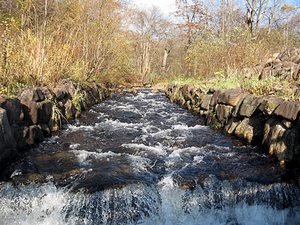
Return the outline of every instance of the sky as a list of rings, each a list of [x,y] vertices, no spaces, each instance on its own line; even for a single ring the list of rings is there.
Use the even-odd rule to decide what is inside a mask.
[[[169,13],[174,11],[175,7],[174,8],[175,0],[132,0],[132,2],[138,6],[148,8],[152,6],[153,5],[155,5],[161,8],[162,12],[163,12],[167,15],[169,15]],[[299,4],[298,0],[286,0],[286,3],[292,5]],[[241,1],[243,0],[239,0]]]
[[[152,6],[153,5],[160,7],[161,10],[167,15],[169,15],[170,12],[174,11],[174,6],[175,0],[132,0],[132,3],[136,4],[138,6],[144,8],[142,7],[148,8]]]

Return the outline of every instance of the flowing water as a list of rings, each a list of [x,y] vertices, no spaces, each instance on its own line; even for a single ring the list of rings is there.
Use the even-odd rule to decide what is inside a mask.
[[[84,113],[82,117],[39,145],[27,151],[22,158],[2,172],[11,178],[0,183],[0,224],[152,224],[300,224],[300,188],[295,184],[284,180],[285,170],[273,162],[272,158],[259,152],[258,148],[253,148],[202,125],[202,121],[187,111],[170,102],[161,94],[153,94],[148,90],[143,90],[136,95],[114,96]]]

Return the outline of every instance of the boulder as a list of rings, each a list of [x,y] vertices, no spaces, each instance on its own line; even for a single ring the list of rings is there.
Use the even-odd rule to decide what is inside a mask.
[[[274,114],[274,112],[279,105],[279,104],[283,102],[284,100],[280,98],[264,98],[259,107],[259,109],[264,115],[269,116]]]
[[[259,119],[253,118],[246,118],[240,122],[235,129],[234,134],[238,137],[245,140],[247,143],[255,145],[256,144],[260,144],[262,140],[263,132],[264,125],[261,123]]]
[[[22,104],[30,102],[40,102],[45,100],[45,97],[41,89],[39,88],[30,88],[25,90],[19,95],[18,99],[19,98]]]
[[[29,145],[33,145],[34,143],[38,143],[42,141],[43,141],[43,133],[41,127],[38,125],[31,125],[33,126],[26,127],[24,128],[23,135],[24,138],[26,143]]]
[[[17,98],[4,98],[0,97],[0,107],[6,110],[8,119],[10,125],[15,124],[20,124],[24,118],[24,115],[22,106],[20,100]]]
[[[298,142],[297,137],[295,131],[286,129],[286,127],[280,122],[273,118],[270,118],[266,123],[264,128],[264,132],[263,136],[262,145],[263,150],[271,155],[275,155],[278,160],[281,161],[286,162],[290,162],[294,159],[295,151],[296,146],[298,146]]]
[[[39,124],[43,123],[48,124],[51,118],[52,114],[52,105],[51,101],[46,101],[42,102],[38,102],[37,104],[38,110],[38,114],[37,123],[35,124]]]
[[[220,95],[218,101],[218,103],[223,104],[234,106],[236,106],[237,103],[244,94],[242,90],[238,89],[232,89],[230,90],[225,91],[221,94]]]
[[[300,111],[300,102],[290,101],[282,101],[276,109],[275,108],[274,114],[278,116],[281,116],[289,120],[293,121],[297,119],[298,112]]]
[[[227,123],[227,122],[230,118],[232,114],[232,112],[234,108],[233,106],[225,105],[221,104],[217,104],[215,108],[217,118],[222,124]]]
[[[86,91],[84,96],[82,100],[83,108],[81,108],[85,110],[89,108],[97,102],[93,95],[90,91]]]
[[[216,106],[216,105],[218,101],[219,96],[224,92],[224,90],[218,89],[219,90],[215,90],[212,97],[210,102],[210,106],[212,107]]]
[[[225,126],[224,129],[224,131],[228,133],[228,134],[232,134],[234,133],[236,128],[239,124],[240,122],[241,124],[241,120],[238,119],[238,118],[232,117],[234,118],[231,118]]]
[[[27,145],[24,135],[27,131],[28,127],[24,126],[19,126],[14,124],[14,125],[11,126],[11,128],[12,134],[15,140],[18,140],[16,141],[17,147],[17,149],[21,150],[25,148],[26,146],[27,148]]]
[[[65,114],[63,115],[65,115],[66,119],[75,119],[76,109],[71,100],[68,100],[64,106],[65,110]]]
[[[240,104],[237,104],[234,114],[235,117],[248,117],[248,118],[256,115],[260,104],[263,100],[261,97],[251,96],[253,95],[246,95],[245,97],[241,98]]]
[[[17,156],[18,152],[17,153],[16,146],[17,148],[16,142],[12,134],[8,119],[6,110],[1,108],[0,109],[0,167],[4,164],[8,163],[10,160]]]
[[[52,89],[52,91],[54,94],[57,101],[59,101],[63,99],[64,99],[67,95],[68,97],[66,88],[64,85],[63,87],[59,86],[61,87],[56,87]]]
[[[80,89],[81,91],[82,87],[78,84],[77,84],[72,81],[68,80],[64,80],[60,82],[62,83],[57,84],[53,89],[53,90],[56,89],[57,91],[56,95],[57,97],[60,96],[60,98],[66,98],[71,99],[73,98],[73,94],[76,93],[76,90]]]
[[[272,67],[270,66],[265,68],[264,68],[259,76],[259,79],[270,79],[272,76]]]
[[[51,101],[37,102],[32,101],[30,102],[21,102],[23,103],[24,119],[25,120],[28,122],[28,125],[36,125],[40,123],[44,123],[48,124],[52,115],[52,105]]]
[[[160,93],[158,89],[153,89],[152,88],[151,93],[155,93],[156,94]]]
[[[92,83],[90,87],[90,90],[89,90],[93,96],[95,100],[95,103],[100,103],[102,101],[102,97],[99,90],[101,90],[100,86],[96,85],[98,84]],[[129,89],[127,89],[126,92],[131,93],[129,92],[134,93],[135,91],[135,89],[133,88]]]
[[[193,87],[193,85],[190,85],[187,84],[183,85],[181,92],[182,92],[182,95],[186,101],[192,99],[192,96],[190,92]]]
[[[51,100],[51,101],[55,99],[56,96],[50,88],[46,87],[41,87],[40,89],[44,95],[47,100]]]
[[[201,103],[201,106],[200,107],[205,110],[209,110],[211,100],[213,95],[211,94],[207,94]]]
[[[300,53],[300,49],[293,47],[291,48],[286,50],[280,53],[277,58],[281,60],[282,61],[291,61],[296,63],[300,63],[298,61],[300,60],[298,60]]]

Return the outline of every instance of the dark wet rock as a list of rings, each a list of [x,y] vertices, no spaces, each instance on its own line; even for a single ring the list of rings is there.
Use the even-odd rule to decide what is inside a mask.
[[[33,125],[28,127],[26,126],[19,126],[15,125],[13,126],[12,127],[12,132],[15,139],[18,140],[17,143],[17,148],[19,149],[23,149],[26,147],[35,143],[39,143],[39,142],[43,141],[43,134],[42,127],[39,125]]]
[[[220,95],[218,101],[218,103],[225,104],[233,106],[237,106],[236,105],[242,96],[244,96],[244,94],[242,90],[238,89],[232,89],[230,90],[225,91],[221,94]]]
[[[14,124],[14,125],[11,126],[11,128],[12,134],[15,140],[17,140],[16,142],[17,146],[17,149],[21,150],[25,148],[28,144],[26,142],[24,135],[27,132],[28,128],[29,127],[23,126],[19,126]]]
[[[20,124],[24,118],[24,115],[22,106],[20,100],[17,98],[6,98],[0,97],[0,107],[6,110],[8,119],[10,125],[15,124]]]
[[[38,125],[31,125],[33,126],[25,127],[24,131],[23,135],[24,133],[25,142],[29,145],[33,145],[34,143],[38,143],[42,141],[43,141],[43,133],[41,127]]]
[[[38,109],[38,116],[37,123],[35,124],[39,124],[43,123],[48,124],[52,115],[52,105],[51,101],[43,101],[45,102],[41,102],[37,103]]]
[[[1,108],[0,109],[0,163],[1,161],[0,167],[7,163],[12,159],[16,157],[18,153],[17,154],[16,146],[17,148],[16,142],[12,134],[8,119],[6,110]]]
[[[24,119],[25,120],[27,121],[29,125],[36,125],[40,123],[49,123],[52,113],[52,103],[49,101],[39,102],[35,102],[31,101],[33,102],[21,102],[23,103]]]
[[[90,91],[86,91],[84,96],[82,100],[83,108],[81,108],[85,110],[89,108],[93,105],[97,103],[97,101],[94,97],[92,93]]]
[[[14,148],[16,147],[16,143],[12,135],[11,128],[8,121],[7,112],[5,109],[1,108],[0,109],[0,145],[0,149],[3,150],[6,148]]]

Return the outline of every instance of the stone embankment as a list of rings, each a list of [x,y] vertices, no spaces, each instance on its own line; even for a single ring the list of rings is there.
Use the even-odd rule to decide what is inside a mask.
[[[42,141],[44,136],[61,128],[63,122],[80,117],[81,110],[85,110],[97,103],[101,102],[106,97],[110,95],[110,92],[105,88],[97,84],[81,85],[72,81],[64,81],[52,88],[44,87],[30,88],[20,92],[16,98],[12,98],[0,97],[0,167],[4,166],[19,155],[22,150],[32,144]]]
[[[176,103],[189,110],[195,114],[205,118],[206,125],[224,129],[224,131],[230,134],[235,135],[250,144],[259,146],[265,152],[275,156],[281,164],[291,166],[299,167],[300,163],[300,120],[299,116],[300,106],[300,102],[286,101],[282,99],[273,97],[261,97],[249,95],[238,89],[230,90],[222,90],[211,88],[206,92],[199,88],[195,88],[191,85],[179,85],[171,84],[166,89],[166,95],[171,101]]]

